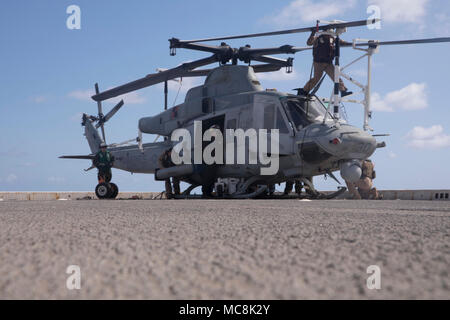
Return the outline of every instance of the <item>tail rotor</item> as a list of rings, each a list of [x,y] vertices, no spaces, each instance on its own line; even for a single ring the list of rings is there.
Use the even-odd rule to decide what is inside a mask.
[[[106,138],[105,133],[104,124],[112,118],[119,110],[124,104],[124,100],[121,100],[118,104],[105,115],[103,113],[102,107],[102,103],[101,101],[97,101],[98,111],[98,115],[97,117],[93,116],[90,116],[90,119],[97,122],[95,126],[96,129],[101,128],[102,137],[104,142],[106,143]],[[99,94],[99,87],[97,82],[95,85],[95,90],[96,94]]]

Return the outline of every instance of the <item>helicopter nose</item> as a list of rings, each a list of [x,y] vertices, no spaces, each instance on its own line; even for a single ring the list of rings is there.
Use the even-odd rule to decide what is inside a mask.
[[[350,159],[367,159],[373,154],[377,147],[377,143],[376,139],[366,132],[356,127],[345,125],[338,129],[332,130],[328,132],[317,140],[323,149],[332,155],[343,160]]]

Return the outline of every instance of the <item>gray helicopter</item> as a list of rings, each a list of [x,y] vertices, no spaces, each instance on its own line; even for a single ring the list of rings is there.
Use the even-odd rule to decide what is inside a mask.
[[[351,45],[344,45],[364,52],[363,56],[344,67],[340,67],[340,53],[339,36],[349,28],[376,23],[378,19],[351,22],[333,21],[312,27],[253,34],[193,40],[170,39],[170,55],[176,55],[176,49],[187,49],[213,53],[209,57],[184,64],[172,69],[164,70],[118,87],[102,92],[95,84],[96,94],[91,98],[98,103],[98,116],[83,115],[82,122],[91,153],[83,156],[64,156],[60,158],[92,160],[99,149],[100,144],[106,141],[104,125],[124,104],[123,100],[104,116],[102,109],[102,101],[164,82],[165,110],[155,116],[139,119],[138,137],[120,144],[109,144],[109,150],[115,158],[114,168],[134,173],[154,174],[157,181],[176,178],[190,185],[178,198],[187,198],[195,187],[202,186],[203,193],[209,196],[237,199],[269,196],[273,185],[295,179],[301,181],[310,190],[308,197],[321,198],[333,198],[346,190],[342,186],[333,194],[322,194],[313,187],[312,176],[327,175],[340,183],[332,172],[339,171],[344,180],[354,182],[361,177],[361,162],[371,156],[375,150],[386,146],[385,142],[377,142],[376,136],[370,133],[369,121],[372,115],[370,108],[371,57],[383,45],[448,42],[450,38],[442,38],[386,42],[354,40]],[[335,88],[329,99],[321,99],[315,95],[322,81],[306,96],[284,93],[263,88],[257,77],[257,73],[272,72],[285,68],[287,72],[292,72],[293,58],[281,59],[270,56],[278,54],[293,54],[311,49],[311,47],[296,47],[289,45],[272,48],[252,48],[248,45],[240,48],[233,48],[223,42],[219,46],[207,45],[203,42],[307,32],[313,31],[331,34],[336,37],[335,62],[336,81],[343,76],[362,89],[363,101],[341,98]],[[183,103],[171,108],[167,107],[168,81],[180,78],[206,76],[205,84],[189,89]],[[365,110],[363,129],[350,125],[341,117],[340,112],[343,102],[361,103]],[[361,84],[345,73],[345,68],[364,57],[368,57],[368,77],[366,85]],[[99,198],[114,198],[119,191],[107,185],[102,188],[96,187],[96,193]],[[172,156],[172,165],[161,168],[158,160],[168,149]],[[142,133],[164,137],[164,141],[143,144]],[[218,67],[211,69],[197,69],[218,62]],[[208,153],[213,160],[203,158]],[[246,65],[238,65],[239,60]]]

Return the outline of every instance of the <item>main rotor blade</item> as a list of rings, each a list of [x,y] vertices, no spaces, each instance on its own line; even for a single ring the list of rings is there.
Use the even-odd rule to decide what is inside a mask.
[[[258,56],[251,58],[255,61],[263,62],[269,64],[273,65],[277,65],[289,67],[292,66],[292,58],[289,59],[291,60],[286,60],[273,57],[269,56],[263,56],[265,55],[261,56]]]
[[[383,45],[399,45],[418,44],[437,43],[450,42],[450,37],[443,37],[439,38],[420,39],[412,40],[408,40],[386,41],[379,41],[381,42],[373,41],[361,43],[357,43],[354,45],[359,46],[369,46],[374,45],[372,46]],[[345,44],[341,46],[352,46],[352,44]]]
[[[269,32],[240,35],[230,36],[211,38],[200,39],[190,40],[180,40],[179,43],[189,43],[204,42],[224,40],[259,37],[268,36],[273,36],[278,35],[300,33],[307,32],[311,32],[317,30],[321,31],[326,30],[330,28],[337,28],[354,27],[367,25],[374,24],[380,21],[380,19],[372,19],[368,20],[364,20],[349,22],[338,23],[334,23],[317,27],[316,26],[303,28],[284,30]]]
[[[253,65],[251,66],[253,69],[255,73],[262,73],[279,71],[283,66],[280,64],[259,64],[257,65]]]
[[[137,90],[160,83],[166,81],[176,78],[184,77],[186,73],[198,67],[204,66],[212,63],[217,62],[217,56],[213,54],[213,56],[188,63],[185,63],[175,68],[160,72],[161,73],[151,74],[145,77],[123,85],[92,96],[92,99],[96,101],[102,101]]]
[[[241,60],[246,58],[247,57],[249,58],[257,56],[272,54],[295,54],[295,53],[307,50],[311,50],[313,48],[311,47],[296,47],[289,45],[284,45],[279,47],[265,48],[255,48],[255,49],[247,47],[241,47],[238,52],[239,57]]]

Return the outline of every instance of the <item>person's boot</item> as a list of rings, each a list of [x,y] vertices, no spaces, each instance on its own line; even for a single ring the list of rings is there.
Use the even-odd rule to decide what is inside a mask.
[[[167,200],[168,199],[172,199],[173,198],[173,194],[171,193],[169,193],[165,192]]]
[[[293,90],[297,90],[297,95],[300,96],[308,96],[308,92],[307,92],[302,88],[297,88]]]
[[[343,97],[353,94],[353,93],[354,92],[350,91],[344,90],[346,91],[341,91],[341,97]]]

